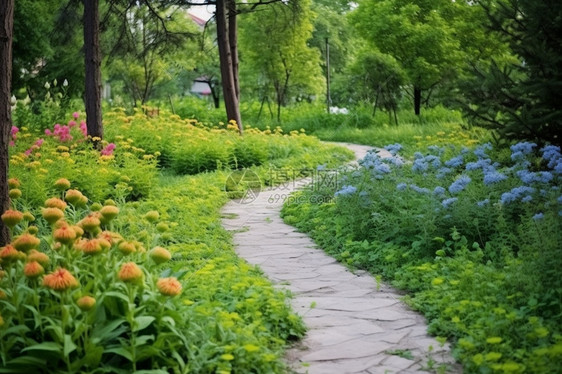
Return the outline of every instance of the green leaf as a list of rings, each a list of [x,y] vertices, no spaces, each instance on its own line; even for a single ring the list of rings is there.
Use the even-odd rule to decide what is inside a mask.
[[[0,373],[28,373],[33,372],[33,368],[45,367],[47,360],[36,357],[28,356],[21,356],[7,362],[5,367],[0,369]],[[19,369],[18,366],[22,366]]]
[[[112,296],[123,300],[128,303],[129,301],[128,297],[124,294],[116,291],[107,291],[104,296]]]
[[[153,370],[142,370],[136,371],[132,374],[168,374],[168,372],[160,369],[155,369]]]
[[[125,348],[123,347],[118,347],[116,348],[104,350],[106,351],[103,353],[113,353],[123,357],[132,362],[133,360],[132,353]]]
[[[23,349],[22,348],[22,352],[34,350],[32,351],[44,351],[57,352],[61,352],[61,346],[58,344],[54,342],[43,342],[45,343],[41,343],[27,347]]]
[[[135,327],[133,330],[134,332],[145,329],[147,327],[153,322],[156,318],[152,316],[140,316],[135,318]]]
[[[77,348],[77,347],[72,340],[72,338],[69,334],[65,334],[64,341],[64,346],[63,353],[65,357],[67,356]]]
[[[118,336],[122,333],[127,330],[126,325],[125,327],[126,320],[122,318],[121,319],[117,319],[111,322],[102,328],[98,329],[94,329],[92,336],[92,341],[95,345],[100,341],[108,341]]]
[[[136,347],[147,344],[150,341],[154,340],[154,335],[143,335],[136,338],[135,345]]]

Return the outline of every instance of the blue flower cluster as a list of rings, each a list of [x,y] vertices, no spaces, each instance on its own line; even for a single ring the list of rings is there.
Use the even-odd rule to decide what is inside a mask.
[[[340,190],[335,193],[335,196],[347,196],[352,195],[357,192],[357,188],[355,186],[349,185],[344,185]]]
[[[535,192],[535,188],[530,187],[526,186],[520,186],[512,189],[508,192],[502,193],[500,200],[502,204],[510,203],[529,196]]]
[[[388,145],[383,148],[388,151],[394,156],[396,156],[403,148],[403,146],[397,143],[389,145]]]
[[[466,175],[462,175],[457,179],[450,185],[448,189],[451,194],[457,194],[464,190],[469,183],[471,182],[471,178]]]

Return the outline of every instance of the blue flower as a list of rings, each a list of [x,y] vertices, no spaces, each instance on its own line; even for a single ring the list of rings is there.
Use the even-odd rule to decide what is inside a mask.
[[[416,192],[418,193],[425,194],[429,193],[430,191],[426,188],[422,188],[414,184],[410,184],[410,188]]]
[[[501,203],[505,205],[514,201],[517,199],[517,196],[514,194],[510,192],[506,192],[502,194],[500,199]]]
[[[449,198],[442,201],[442,206],[446,208],[450,205],[458,200],[458,198],[454,197],[453,198]]]
[[[439,196],[439,195],[443,195],[445,192],[446,191],[445,188],[441,187],[442,186],[438,186],[433,190],[433,194]]]
[[[434,155],[429,155],[425,157],[425,162],[430,164],[432,167],[436,169],[440,167],[441,165],[441,161],[439,157]]]
[[[538,213],[536,214],[531,218],[536,221],[540,220],[544,218],[544,214],[542,213]]]
[[[425,161],[425,160],[422,155],[422,158],[419,158],[415,159],[412,167],[412,171],[417,172],[423,172],[428,170],[429,166]]]
[[[441,179],[453,171],[452,169],[445,167],[439,169],[436,175],[436,178]]]
[[[420,152],[418,151],[414,153],[414,158],[417,159],[423,159],[424,157],[424,155]]]
[[[523,202],[529,202],[533,200],[533,197],[530,195],[528,195],[524,197],[520,200]]]
[[[399,167],[403,166],[404,162],[400,157],[396,157],[392,156],[394,157],[388,157],[383,159],[382,161],[396,166]]]
[[[462,155],[459,155],[453,158],[452,158],[445,162],[445,164],[447,167],[451,167],[453,168],[458,167],[463,165],[464,161],[464,159]]]
[[[500,199],[501,203],[505,204],[516,201],[517,200],[531,194],[535,192],[535,189],[527,186],[520,186],[512,189],[511,191],[503,193]]]
[[[388,151],[394,156],[401,150],[403,149],[403,146],[400,144],[398,143],[394,143],[396,144],[391,144],[384,147],[384,149]]]
[[[542,153],[543,159],[548,162],[548,167],[552,169],[555,169],[557,164],[560,164],[562,161],[562,156],[560,152],[560,146],[549,145],[547,146],[546,146],[541,149]]]
[[[489,204],[489,199],[487,199],[477,202],[477,206],[480,207],[482,207],[488,204]]]
[[[405,183],[399,183],[396,187],[399,191],[403,191],[407,188],[407,184]]]
[[[528,184],[535,182],[545,183],[549,183],[554,178],[552,173],[544,171],[540,172],[530,172],[527,170],[520,170],[515,174],[521,179],[523,183]]]
[[[527,142],[521,142],[514,145],[510,146],[512,153],[520,152],[523,154],[530,154],[537,145],[535,143]]]
[[[484,159],[482,158],[475,162],[470,162],[466,164],[465,169],[468,170],[476,170],[481,169],[484,171],[490,171],[494,170],[494,166],[492,166],[491,161],[490,159]]]
[[[317,171],[322,171],[326,169],[326,165],[324,164],[320,165],[317,166]]]
[[[509,178],[505,175],[501,173],[494,171],[490,172],[489,172],[484,175],[483,181],[485,185],[489,185],[500,182]]]
[[[391,171],[390,167],[386,164],[381,163],[377,165],[375,165],[374,170],[378,173],[384,174],[386,173],[390,173]]]
[[[437,155],[442,155],[444,152],[444,148],[434,145],[432,145],[428,147],[428,150],[432,152],[439,154]]]
[[[347,186],[343,186],[340,190],[335,193],[335,196],[348,196],[354,194],[357,190],[358,189],[354,186],[350,185],[345,185]]]
[[[489,158],[489,157],[485,152],[488,150],[492,150],[492,146],[490,143],[486,143],[476,148],[473,153],[479,158],[484,159]]]
[[[456,194],[464,190],[469,183],[471,182],[471,178],[467,175],[463,175],[460,177],[451,184],[448,189],[451,194]]]

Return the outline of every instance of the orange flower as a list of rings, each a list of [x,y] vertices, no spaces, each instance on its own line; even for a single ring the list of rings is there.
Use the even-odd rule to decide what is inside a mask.
[[[96,299],[90,296],[84,296],[77,300],[77,304],[80,309],[84,311],[88,311],[94,307],[96,303]]]
[[[8,244],[0,249],[0,259],[8,261],[15,260],[19,259],[19,253],[12,245]]]
[[[99,240],[97,239],[92,239],[88,240],[81,240],[79,243],[78,248],[84,252],[86,254],[94,255],[99,253],[102,251],[102,247]]]
[[[131,253],[136,252],[136,248],[134,244],[130,242],[126,241],[122,241],[118,246],[119,251],[126,255]]]
[[[90,214],[84,218],[79,222],[79,226],[80,226],[86,231],[92,232],[97,230],[99,227],[101,223],[98,217],[97,218],[94,214]]]
[[[9,188],[19,188],[21,184],[20,185],[20,181],[16,178],[10,178],[8,181]]]
[[[36,226],[29,226],[27,230],[28,233],[34,235],[38,233],[38,227]]]
[[[84,234],[84,230],[80,227],[76,225],[74,225],[70,227],[75,231],[76,235],[76,237],[80,237]]]
[[[157,287],[162,294],[168,296],[175,296],[181,293],[182,289],[181,283],[174,277],[170,277],[168,278],[162,278],[157,281]]]
[[[76,233],[72,227],[68,226],[63,226],[54,231],[53,236],[55,240],[64,244],[69,244],[73,242],[76,237]]]
[[[42,210],[42,214],[45,219],[48,223],[53,224],[60,219],[64,217],[64,215],[63,211],[57,208],[50,207],[48,208],[43,208]]]
[[[49,257],[44,253],[40,252],[36,250],[31,250],[27,258],[28,261],[35,261],[41,264],[41,265],[45,265],[49,263],[50,261]]]
[[[54,198],[47,199],[45,202],[45,207],[53,208],[57,208],[63,211],[66,209],[67,205],[64,201],[58,198],[52,197]]]
[[[121,235],[120,234],[109,231],[103,231],[97,236],[100,238],[106,239],[111,245],[123,239]]]
[[[101,214],[106,221],[110,221],[113,219],[117,216],[119,212],[119,208],[115,206],[107,205],[100,210]]]
[[[169,251],[162,247],[155,247],[150,251],[149,255],[152,260],[157,264],[161,264],[161,263],[169,261],[171,258],[171,254]]]
[[[17,224],[23,219],[23,215],[20,211],[8,209],[2,214],[1,218],[5,225],[9,227],[13,227]]]
[[[18,237],[14,240],[13,245],[17,250],[22,251],[28,251],[35,248],[39,246],[40,242],[40,239],[28,233],[24,233]]]
[[[110,248],[111,247],[111,243],[107,240],[105,238],[99,237],[97,239],[99,242],[102,249],[102,250],[106,250]]]
[[[47,275],[43,279],[43,285],[54,290],[59,291],[63,291],[68,289],[73,288],[78,286],[78,282],[74,276],[67,270],[63,268],[59,268],[53,272]]]
[[[143,279],[143,275],[142,270],[133,262],[129,262],[123,264],[120,269],[118,275],[119,279],[125,282],[137,282]]]
[[[24,212],[23,215],[23,219],[24,219],[29,222],[33,222],[35,219],[35,217],[29,212]]]
[[[70,204],[77,205],[80,203],[84,196],[80,191],[74,189],[70,189],[66,191],[65,196],[65,200],[69,202]]]
[[[30,278],[35,278],[43,274],[44,273],[44,269],[39,262],[35,261],[32,261],[27,263],[24,267],[24,275]]]
[[[54,185],[57,189],[61,190],[65,190],[71,187],[69,186],[71,185],[69,180],[65,178],[61,178],[56,181],[55,181]]]

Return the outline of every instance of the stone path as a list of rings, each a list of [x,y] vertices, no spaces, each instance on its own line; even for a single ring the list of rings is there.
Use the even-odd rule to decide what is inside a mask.
[[[303,180],[260,193],[252,203],[229,202],[224,208],[223,226],[234,232],[234,241],[238,255],[250,263],[258,265],[277,287],[290,290],[293,295],[292,306],[303,319],[308,329],[306,337],[287,352],[287,362],[295,373],[327,374],[365,373],[369,374],[435,372],[446,365],[449,373],[461,373],[461,369],[450,356],[448,344],[443,346],[427,334],[425,318],[409,309],[400,299],[401,294],[385,284],[377,284],[373,277],[364,272],[351,272],[315,246],[312,240],[283,222],[279,215],[283,202],[283,196],[309,182]],[[356,153],[356,158],[361,158],[372,147],[344,144]]]

